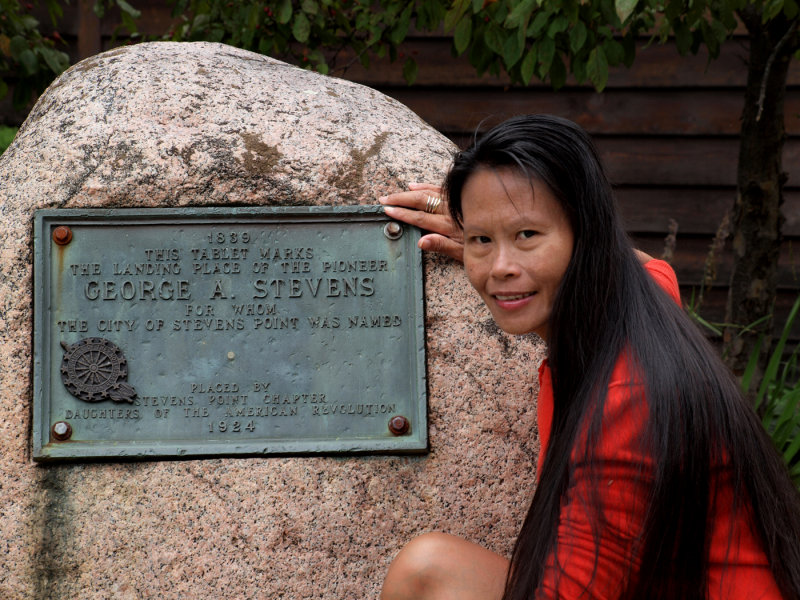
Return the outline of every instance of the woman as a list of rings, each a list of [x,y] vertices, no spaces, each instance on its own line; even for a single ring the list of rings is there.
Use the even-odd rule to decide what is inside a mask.
[[[540,369],[539,420],[541,443],[537,488],[510,561],[472,543],[444,534],[427,534],[410,542],[393,561],[383,586],[382,599],[469,598],[516,600],[539,598],[800,598],[800,497],[757,417],[741,396],[737,383],[680,308],[675,276],[667,265],[632,249],[618,218],[610,186],[589,137],[574,123],[550,116],[521,116],[500,124],[456,157],[444,184],[450,215],[437,214],[438,188],[424,185],[381,199],[388,215],[431,231],[419,245],[463,260],[470,280],[503,330],[512,334],[537,333],[548,343],[548,356]]]

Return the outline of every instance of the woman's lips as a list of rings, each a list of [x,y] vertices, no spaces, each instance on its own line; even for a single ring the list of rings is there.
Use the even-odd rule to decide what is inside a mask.
[[[517,308],[525,304],[534,296],[536,292],[526,292],[522,293],[515,293],[493,294],[495,300],[499,307],[509,310]]]

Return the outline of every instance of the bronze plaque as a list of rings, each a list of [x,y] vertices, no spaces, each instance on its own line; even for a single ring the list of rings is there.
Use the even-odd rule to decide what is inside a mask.
[[[43,210],[35,215],[34,458],[38,460],[316,453],[421,452],[427,449],[426,400],[422,280],[418,230],[389,220],[379,207],[228,208]]]

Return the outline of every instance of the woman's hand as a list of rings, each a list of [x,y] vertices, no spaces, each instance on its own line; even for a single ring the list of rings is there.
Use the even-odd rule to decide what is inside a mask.
[[[460,228],[455,225],[448,212],[446,202],[441,196],[441,188],[435,185],[422,183],[418,184],[409,184],[409,191],[395,193],[379,198],[379,202],[384,205],[384,211],[389,217],[412,225],[429,232],[421,237],[418,244],[422,250],[441,253],[463,263],[463,238]],[[441,199],[434,213],[428,212],[436,203],[436,199]]]

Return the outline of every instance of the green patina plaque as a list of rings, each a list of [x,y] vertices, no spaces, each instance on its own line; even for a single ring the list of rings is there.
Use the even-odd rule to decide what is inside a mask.
[[[389,220],[379,207],[328,207],[41,210],[35,214],[35,278],[33,456],[38,460],[318,453],[425,452],[427,437],[422,275],[417,230]]]

